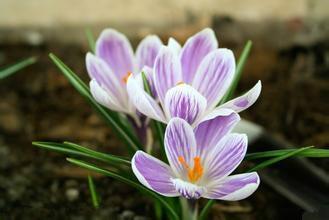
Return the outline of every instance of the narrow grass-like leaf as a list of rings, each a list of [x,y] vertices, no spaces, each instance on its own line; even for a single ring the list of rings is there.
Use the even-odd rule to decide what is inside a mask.
[[[177,214],[174,210],[163,197],[152,191],[143,186],[137,182],[127,178],[117,173],[98,167],[96,165],[79,160],[74,159],[70,158],[67,158],[68,161],[74,164],[87,169],[97,172],[115,179],[130,185],[134,187],[142,192],[146,193],[159,201],[167,210],[171,215],[172,219],[179,220],[179,216]]]
[[[251,169],[246,172],[251,172],[259,170],[269,166],[280,161],[288,158],[293,157],[299,154],[302,154],[303,151],[306,151],[312,148],[314,146],[309,146],[311,147],[306,147],[298,149],[296,149],[292,151],[290,151],[284,154],[280,154],[280,156],[275,157],[265,161],[257,165]],[[202,210],[200,214],[199,220],[205,220],[210,210],[210,209],[215,202],[215,200],[209,200],[205,206]]]
[[[281,156],[288,153],[296,151],[296,149],[286,149],[282,150],[277,150],[261,152],[251,153],[246,155],[245,160],[251,160],[263,158],[272,157],[276,157]],[[293,155],[293,157],[311,157],[318,158],[325,157],[329,157],[329,149],[322,149],[310,148]]]
[[[99,198],[98,194],[97,194],[95,185],[93,179],[89,174],[88,177],[88,183],[89,189],[91,196],[92,203],[95,209],[99,208],[100,199]]]
[[[259,164],[252,168],[253,169],[248,170],[248,172],[251,172],[259,170],[271,165],[280,161],[294,156],[304,151],[313,147],[314,146],[309,146],[311,147],[306,147],[294,150],[295,151],[291,151],[280,156],[275,157],[271,159],[265,161]]]
[[[242,52],[238,61],[235,74],[231,85],[228,90],[224,96],[221,100],[219,104],[222,104],[232,99],[237,86],[242,74],[242,71],[245,65],[246,61],[248,57],[252,46],[252,42],[249,40],[248,40]]]
[[[24,68],[36,62],[38,60],[34,57],[30,57],[10,66],[4,68],[0,70],[0,79],[3,79],[10,76],[11,75]]]
[[[130,166],[130,161],[124,159],[117,156],[103,153],[94,151],[89,149],[85,150],[86,148],[83,147],[72,143],[68,144],[57,143],[51,142],[32,142],[32,145],[37,146],[37,147],[61,153],[68,155],[70,155],[82,157],[93,159],[113,165],[117,166],[122,165]]]
[[[78,92],[88,101],[91,105],[105,120],[113,129],[113,131],[117,133],[127,144],[129,150],[132,155],[136,150],[141,149],[141,145],[133,134],[118,120],[117,115],[113,112],[109,111],[97,103],[90,94],[88,86],[70,69],[57,57],[53,54],[49,55],[52,60]]]
[[[88,42],[90,49],[94,54],[95,51],[95,42],[93,34],[90,28],[86,28],[85,32]]]
[[[131,164],[131,162],[118,156],[113,155],[99,152],[91,149],[74,143],[68,142],[64,142],[64,144],[68,146],[78,150],[78,151],[83,152],[87,154],[92,155],[96,158],[98,158],[113,162],[114,163],[118,163],[130,166]]]

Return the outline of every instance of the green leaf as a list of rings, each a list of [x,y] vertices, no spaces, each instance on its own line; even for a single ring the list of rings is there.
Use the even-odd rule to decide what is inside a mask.
[[[224,96],[221,100],[219,104],[222,104],[232,99],[237,86],[242,74],[242,71],[245,65],[246,61],[248,57],[252,46],[252,42],[249,40],[248,40],[241,54],[237,64],[236,71],[232,83],[230,87]]]
[[[90,28],[86,28],[85,32],[88,42],[90,49],[94,54],[95,52],[95,42],[93,34]]]
[[[5,69],[0,70],[0,79],[3,79],[10,76],[11,75],[24,68],[36,62],[38,60],[34,57],[30,57],[8,67],[3,68]]]
[[[261,152],[251,153],[246,155],[245,160],[251,160],[263,158],[272,157],[276,157],[281,156],[288,153],[296,151],[296,149],[287,149],[283,150],[277,150]],[[329,157],[329,149],[319,149],[311,148],[303,151],[296,153],[298,154],[293,155],[293,157],[314,157],[318,158],[325,157]]]
[[[265,161],[257,165],[251,169],[246,172],[251,172],[259,170],[278,162],[282,160],[302,154],[302,152],[306,151],[312,148],[314,146],[309,146],[311,147],[306,147],[298,149],[295,149],[291,151],[285,153],[271,159]],[[215,200],[209,200],[205,206],[201,211],[199,219],[202,220],[206,219],[207,216],[210,210],[210,209],[215,202]]]
[[[99,152],[82,146],[74,143],[69,142],[65,142],[63,143],[70,147],[71,147],[78,150],[78,151],[83,152],[90,155],[95,156],[93,157],[98,158],[113,162],[114,163],[118,163],[126,165],[131,166],[131,162],[118,156],[113,155]]]
[[[141,149],[141,145],[133,134],[118,120],[118,115],[113,112],[111,112],[102,106],[97,103],[90,94],[88,86],[69,68],[57,57],[53,54],[48,55],[56,65],[73,86],[91,105],[105,120],[112,128],[114,132],[115,132],[127,143],[128,149],[132,155],[136,150]]]
[[[98,195],[96,191],[96,188],[93,181],[92,177],[89,174],[88,176],[88,183],[89,189],[91,196],[93,206],[97,209],[98,207],[99,209],[99,206],[100,200]]]
[[[313,147],[314,146],[309,146],[311,147],[306,147],[294,150],[287,153],[281,155],[265,161],[259,164],[252,168],[253,169],[248,170],[248,172],[251,172],[259,170],[271,165],[280,161],[297,155],[297,154],[302,152]]]
[[[68,155],[83,157],[93,159],[113,165],[117,167],[117,166],[121,165],[125,165],[130,167],[130,161],[117,156],[98,152],[88,149],[78,145],[72,143],[68,144],[57,143],[51,142],[32,142],[32,145],[37,146],[37,147],[61,153]]]
[[[134,187],[142,192],[146,193],[159,201],[164,207],[170,213],[172,217],[172,219],[179,220],[179,216],[177,214],[174,210],[163,197],[143,186],[137,182],[127,178],[117,173],[98,167],[93,164],[89,163],[83,161],[70,158],[67,158],[68,161],[74,164],[87,169],[97,172],[110,177]]]

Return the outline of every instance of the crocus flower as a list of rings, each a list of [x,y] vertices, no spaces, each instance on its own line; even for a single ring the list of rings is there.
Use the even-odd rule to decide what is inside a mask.
[[[188,39],[183,48],[173,38],[169,39],[168,46],[162,46],[155,60],[153,71],[153,86],[159,100],[160,106],[156,99],[145,92],[136,76],[130,76],[127,83],[127,91],[133,103],[139,111],[149,117],[162,122],[167,123],[171,118],[176,117],[182,118],[195,127],[204,118],[222,108],[227,108],[239,112],[247,108],[253,104],[259,96],[261,89],[261,85],[260,81],[249,91],[243,95],[221,105],[217,107],[216,106],[223,97],[231,84],[235,73],[235,59],[231,50],[227,49],[218,49],[218,44],[214,33],[211,29],[207,28]]]
[[[169,197],[183,196],[188,199],[197,199],[201,197],[212,199],[228,200],[232,201],[244,199],[253,193],[257,188],[260,182],[258,174],[254,172],[240,174],[230,175],[242,161],[246,153],[247,147],[247,137],[243,134],[228,133],[240,118],[235,112],[228,115],[204,122],[194,129],[185,120],[178,118],[171,119],[167,126],[165,134],[165,150],[170,166],[154,157],[141,151],[137,151],[132,160],[132,170],[140,182],[148,188],[162,195]]]
[[[137,48],[135,55],[134,55],[132,47],[126,36],[113,29],[105,29],[100,35],[96,42],[95,51],[95,55],[89,52],[86,56],[86,62],[87,70],[91,79],[90,84],[90,90],[96,101],[114,111],[122,112],[130,115],[135,116],[136,110],[129,100],[126,88],[127,79],[130,74],[135,72],[139,72],[144,68],[149,69],[153,67],[155,58],[162,44],[161,40],[157,36],[153,35],[148,36],[141,41]]]

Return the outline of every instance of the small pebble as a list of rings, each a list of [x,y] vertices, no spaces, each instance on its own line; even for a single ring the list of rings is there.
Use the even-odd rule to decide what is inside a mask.
[[[65,193],[68,200],[72,202],[73,201],[78,199],[79,195],[79,191],[77,189],[73,188],[68,188],[70,189],[67,189]]]

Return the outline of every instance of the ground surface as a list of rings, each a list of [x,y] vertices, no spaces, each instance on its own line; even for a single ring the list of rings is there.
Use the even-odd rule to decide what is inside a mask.
[[[84,63],[85,48],[75,45],[66,45],[53,43],[35,47],[23,45],[0,45],[0,64],[9,64],[23,57],[27,57],[32,54],[39,57],[39,62],[16,75],[0,82],[0,217],[6,219],[153,219],[153,210],[152,201],[127,186],[104,177],[96,176],[95,181],[102,200],[100,209],[94,210],[91,205],[86,178],[87,172],[69,165],[61,155],[44,151],[31,146],[31,141],[35,140],[62,141],[67,140],[96,147],[100,150],[117,154],[123,153],[123,145],[112,134],[109,128],[102,123],[51,62],[47,56],[48,52],[53,52],[63,59],[65,63],[78,73],[82,78],[87,79]],[[241,92],[249,88],[260,78],[264,84],[262,94],[256,105],[242,115],[263,126],[272,134],[280,137],[297,146],[313,144],[320,147],[328,146],[328,132],[329,119],[326,111],[328,107],[328,76],[329,68],[328,51],[329,45],[319,42],[315,45],[306,47],[294,45],[284,50],[277,50],[256,45],[248,63],[239,90]],[[212,219],[300,219],[302,211],[268,187],[263,183],[257,192],[247,200],[230,203],[219,203],[213,207]],[[243,47],[230,42],[224,42],[224,46],[234,48]],[[328,160],[318,160],[321,166],[328,167]]]

